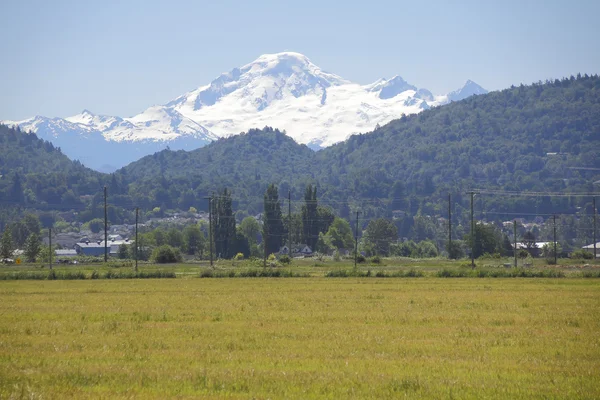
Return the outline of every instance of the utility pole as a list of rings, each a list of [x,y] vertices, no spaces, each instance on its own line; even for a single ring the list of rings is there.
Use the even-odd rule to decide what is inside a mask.
[[[452,226],[451,217],[452,219],[451,210],[451,195],[449,192],[448,197],[448,254],[449,258],[451,258],[452,246]]]
[[[356,211],[356,222],[355,241],[355,249],[354,266],[355,272],[357,269],[357,262],[358,244],[357,246],[358,240],[358,226],[359,211]]]
[[[471,265],[474,270],[475,266],[474,257],[476,236],[474,226],[474,193],[472,190],[470,193],[470,200],[471,222],[471,239],[472,243],[471,248]]]
[[[288,193],[288,252],[288,256],[290,256],[291,258],[292,252],[291,233],[292,229],[291,210],[291,190],[289,190]]]
[[[212,222],[213,218],[212,217],[213,197],[214,193],[213,193],[208,197],[204,197],[204,199],[208,199],[209,203],[209,242],[210,262],[210,266],[213,267],[213,249],[212,228]]]
[[[514,231],[514,243],[513,247],[514,251],[514,267],[517,268],[517,220],[515,219],[513,223]]]
[[[52,245],[52,239],[51,228],[48,229],[49,235],[49,269],[52,270],[52,252],[53,254]]]
[[[140,208],[136,207],[135,224],[135,272],[138,272],[138,254],[139,250],[138,243],[138,221],[139,209]]]
[[[107,262],[108,258],[108,254],[107,231],[108,226],[107,223],[107,188],[108,187],[104,186],[104,262]]]
[[[557,248],[556,229],[556,214],[554,214],[553,217],[553,231],[554,249],[554,263],[556,266],[557,262]]]
[[[596,229],[597,217],[596,200],[594,196],[593,199],[593,238],[594,258],[594,263],[596,260],[597,251],[596,246],[597,248],[596,241],[597,243],[596,236]]]

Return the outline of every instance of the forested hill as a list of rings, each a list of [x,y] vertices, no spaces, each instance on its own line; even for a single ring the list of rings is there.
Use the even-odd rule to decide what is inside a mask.
[[[397,190],[424,198],[438,198],[448,192],[463,192],[470,188],[490,188],[519,191],[527,190],[544,192],[569,191],[593,191],[593,181],[600,179],[599,171],[591,168],[600,168],[600,77],[579,77],[523,86],[478,96],[393,121],[372,133],[354,136],[317,154],[318,164],[322,172],[320,184],[330,186],[341,196],[345,193],[356,193],[363,197],[396,197],[394,183],[404,187]]]
[[[102,181],[106,180],[107,176],[87,168],[77,161],[72,161],[49,142],[39,139],[34,133],[25,133],[18,130],[0,124],[0,191],[1,207],[5,208],[14,206],[35,208],[41,205],[51,205],[58,208],[62,205],[80,205],[80,195],[95,194],[102,185]]]
[[[251,130],[246,133],[214,142],[202,148],[190,152],[165,150],[143,158],[118,171],[130,182],[129,193],[143,207],[165,206],[169,208],[176,208],[186,209],[191,206],[197,207],[202,198],[212,191],[226,187],[232,189],[236,199],[242,199],[243,205],[253,204],[253,210],[259,213],[262,208],[262,197],[269,183],[276,183],[285,194],[290,187],[290,181],[300,188],[315,180],[317,171],[315,163],[316,154],[306,146],[298,144],[279,130],[266,127],[261,130]]]
[[[72,161],[50,142],[40,139],[34,134],[29,134],[21,131],[17,128],[13,128],[0,124],[0,173],[5,174],[12,171],[18,171],[23,174],[32,173],[60,172],[67,173],[78,171],[90,171],[77,161]]]
[[[131,164],[122,170],[130,183],[129,194],[141,204],[185,208],[198,197],[225,186],[253,212],[261,211],[260,200],[269,182],[279,183],[282,194],[291,186],[297,194],[303,193],[303,186],[310,182],[318,184],[321,199],[343,202],[345,206],[361,199],[383,199],[377,207],[385,206],[389,209],[407,209],[414,214],[420,209],[433,213],[439,202],[449,192],[460,194],[471,188],[491,188],[507,190],[562,191],[593,191],[593,181],[600,179],[600,175],[591,168],[600,168],[600,80],[598,76],[573,78],[517,87],[470,98],[393,121],[371,133],[353,136],[344,142],[315,153],[273,129],[255,130],[243,135],[217,141],[206,147],[190,152],[164,151]],[[510,199],[492,199],[490,206],[502,211],[534,209],[541,212],[538,204]],[[343,216],[349,209],[340,209]],[[395,199],[393,204],[385,199]]]
[[[3,205],[9,204],[32,208],[87,210],[78,214],[83,221],[103,213],[98,206],[104,184],[109,187],[112,221],[122,221],[117,208],[170,209],[206,208],[205,195],[226,187],[233,191],[234,209],[254,214],[261,212],[263,195],[269,183],[276,183],[283,198],[291,188],[293,199],[300,200],[308,183],[317,184],[319,201],[332,205],[341,216],[348,217],[352,209],[359,208],[365,217],[385,214],[389,216],[392,210],[402,210],[413,216],[420,212],[432,215],[442,215],[447,193],[453,193],[459,214],[469,206],[464,192],[473,188],[490,188],[515,191],[562,192],[594,192],[594,182],[600,180],[600,78],[585,76],[517,87],[473,97],[396,120],[371,133],[353,136],[346,141],[316,153],[275,129],[267,128],[216,141],[205,147],[190,152],[165,150],[137,161],[111,175],[97,173],[66,157],[49,143],[11,128],[0,125],[0,196]],[[527,213],[573,212],[590,199],[526,199],[514,197],[490,197],[486,202],[487,211]]]

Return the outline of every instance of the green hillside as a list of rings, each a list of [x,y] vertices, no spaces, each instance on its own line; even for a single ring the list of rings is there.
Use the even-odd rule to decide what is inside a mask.
[[[301,202],[307,184],[317,184],[319,203],[330,205],[340,216],[349,217],[354,210],[360,209],[364,219],[391,215],[394,209],[409,214],[445,215],[447,193],[453,194],[458,221],[464,221],[469,205],[468,189],[481,188],[508,191],[567,192],[592,192],[599,189],[592,183],[600,179],[600,77],[579,76],[518,87],[471,98],[393,121],[371,133],[353,136],[344,142],[315,153],[306,146],[297,144],[283,132],[268,127],[217,141],[205,147],[190,152],[165,150],[139,160],[109,176],[88,169],[76,161],[71,161],[50,143],[5,126],[0,126],[0,191],[3,206],[38,209],[80,210],[78,217],[82,222],[103,215],[100,205],[103,185],[108,185],[110,200],[109,216],[115,224],[131,218],[131,211],[137,206],[146,211],[154,208],[187,210],[190,206],[206,210],[204,197],[225,187],[233,191],[234,209],[256,214],[263,210],[263,196],[269,183],[277,183],[282,198],[291,190],[293,200]],[[485,206],[490,219],[501,219],[503,215],[573,213],[590,201],[586,198],[526,198],[515,196],[488,196]]]
[[[219,189],[227,187],[233,190],[235,198],[240,200],[235,206],[249,207],[258,213],[262,208],[262,197],[269,183],[277,182],[281,190],[286,194],[291,182],[303,191],[306,184],[312,180],[315,173],[315,153],[304,145],[300,145],[280,131],[268,127],[261,130],[251,130],[246,133],[214,142],[202,148],[190,152],[165,150],[143,158],[119,171],[130,182],[129,193],[140,206],[150,208],[156,206],[186,209],[192,206],[199,207],[198,203],[206,203],[202,198]]]
[[[320,201],[328,202],[344,216],[348,216],[351,208],[359,206],[369,215],[378,215],[399,209],[414,213],[439,211],[448,193],[453,193],[460,206],[467,207],[465,192],[473,188],[491,188],[503,190],[552,192],[593,191],[593,181],[600,179],[600,174],[592,168],[600,168],[600,77],[579,77],[518,87],[471,98],[393,121],[371,133],[353,136],[344,142],[315,153],[291,140],[279,131],[268,128],[221,140],[191,152],[164,151],[131,164],[121,171],[130,184],[129,193],[133,200],[147,207],[163,205],[184,209],[212,191],[228,186],[239,201],[236,206],[256,213],[263,209],[260,201],[268,183],[277,182],[283,195],[291,188],[298,199],[309,182],[318,184]],[[488,205],[491,210],[506,212],[548,212],[572,210],[580,204],[566,199],[554,201],[515,198],[491,198]]]
[[[490,188],[514,191],[561,192],[593,192],[593,181],[600,179],[600,163],[600,79],[596,76],[566,79],[529,86],[522,86],[471,98],[394,121],[370,134],[354,136],[317,154],[320,170],[320,184],[330,187],[338,198],[354,193],[359,197],[397,197],[401,194],[426,202],[439,200],[449,192],[459,196],[472,188]],[[490,205],[499,209],[526,212],[553,212],[552,204],[541,207],[530,200],[492,199]],[[566,204],[553,204],[556,208]]]
[[[80,162],[71,160],[49,142],[40,139],[34,134],[23,132],[0,124],[0,195],[3,207],[62,208],[81,206],[80,195],[95,194],[102,185],[102,181],[106,180],[106,176],[83,166]]]

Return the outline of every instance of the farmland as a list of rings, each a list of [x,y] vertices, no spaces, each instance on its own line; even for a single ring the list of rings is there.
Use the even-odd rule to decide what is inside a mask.
[[[0,281],[0,398],[192,398],[197,397],[274,398],[418,397],[433,398],[600,398],[600,284],[597,279],[476,279],[406,278],[400,279],[311,277],[298,279],[239,278],[235,279],[178,279],[54,281]]]

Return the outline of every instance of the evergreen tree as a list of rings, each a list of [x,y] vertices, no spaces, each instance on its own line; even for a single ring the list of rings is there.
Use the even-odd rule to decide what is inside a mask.
[[[277,185],[270,184],[265,193],[264,198],[263,232],[263,245],[265,246],[266,254],[273,254],[278,252],[283,242],[285,234],[282,218],[281,206],[279,200]]]
[[[231,258],[235,255],[233,247],[233,242],[235,241],[236,231],[236,224],[232,209],[232,204],[231,193],[225,188],[222,193],[213,199],[213,226],[215,250],[217,256],[223,258]]]
[[[308,185],[306,189],[304,198],[305,202],[302,208],[303,242],[308,245],[311,249],[315,249],[316,244],[318,240],[319,226],[318,214],[317,191],[316,185],[313,189],[312,185]]]
[[[0,241],[0,258],[4,259],[13,257],[13,251],[14,251],[11,231],[9,227],[7,226],[4,231],[4,232]]]
[[[25,248],[24,252],[27,262],[35,262],[36,259],[41,250],[40,238],[37,233],[31,233],[28,237],[25,244]]]

